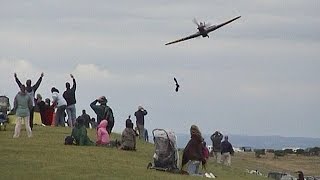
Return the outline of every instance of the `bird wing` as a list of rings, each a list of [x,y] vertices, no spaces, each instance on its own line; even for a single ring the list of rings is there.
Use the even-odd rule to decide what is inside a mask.
[[[176,40],[165,44],[165,45],[169,45],[175,43],[187,40],[197,37],[201,35],[200,32],[197,32],[189,36],[185,37],[181,39]]]
[[[178,83],[175,77],[174,76],[174,80],[177,85]]]

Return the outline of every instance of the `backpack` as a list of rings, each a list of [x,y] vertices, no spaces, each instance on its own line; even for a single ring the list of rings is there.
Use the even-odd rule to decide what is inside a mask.
[[[109,122],[114,122],[114,118],[112,109],[110,107],[106,108],[108,107],[105,107],[104,120],[105,118],[108,122],[109,125]]]
[[[71,136],[66,136],[65,141],[65,143],[63,144],[68,145],[73,145],[74,143],[74,138]]]

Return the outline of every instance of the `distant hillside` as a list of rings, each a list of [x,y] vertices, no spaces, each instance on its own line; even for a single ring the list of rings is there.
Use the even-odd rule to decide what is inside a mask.
[[[288,147],[297,147],[305,149],[305,148],[319,146],[320,148],[320,138],[295,137],[270,136],[256,136],[236,135],[229,135],[229,140],[233,145],[234,147],[249,146],[253,148],[261,148],[280,149]],[[178,142],[178,147],[181,148],[185,147],[190,138],[190,135],[186,134],[177,134]],[[211,144],[210,135],[204,135],[205,140],[209,146]]]

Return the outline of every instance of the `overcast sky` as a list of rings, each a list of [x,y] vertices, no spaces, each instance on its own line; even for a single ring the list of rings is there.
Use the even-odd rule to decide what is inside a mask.
[[[15,71],[23,84],[28,78],[35,82],[43,71],[45,75],[41,86],[36,92],[51,98],[50,88],[54,86],[63,92],[65,88],[65,82],[71,82],[70,73],[74,75],[78,84],[76,93],[77,103],[77,114],[80,115],[82,109],[86,109],[91,116],[95,116],[89,105],[93,100],[102,95],[106,96],[115,116],[115,132],[121,132],[125,125],[124,121],[130,113],[132,116],[140,104],[150,113],[146,117],[146,126],[150,131],[155,128],[171,129],[178,133],[188,133],[191,125],[196,124],[204,134],[219,130],[226,134],[296,136],[313,137],[320,137],[320,58],[320,2],[316,0],[302,1],[293,0],[287,1],[270,0],[258,1],[251,0],[233,1],[175,1],[133,1],[129,0],[119,1],[84,1],[80,0],[58,1],[10,1],[0,1],[0,84],[0,93],[9,96],[11,103],[18,90],[13,75]],[[243,17],[209,34],[211,38],[198,38],[167,46],[163,44],[197,32],[196,25],[192,23],[192,18],[212,24],[219,24],[239,15]],[[176,94],[173,77],[177,78],[181,86],[180,91]]]

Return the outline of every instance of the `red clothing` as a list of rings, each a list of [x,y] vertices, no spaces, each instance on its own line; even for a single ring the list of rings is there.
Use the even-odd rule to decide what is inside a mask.
[[[203,155],[205,159],[208,159],[209,157],[209,151],[207,147],[205,145],[203,148]]]

